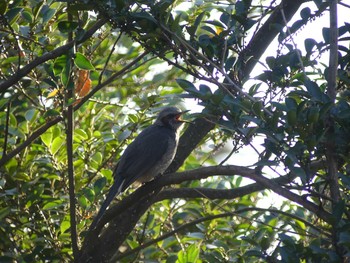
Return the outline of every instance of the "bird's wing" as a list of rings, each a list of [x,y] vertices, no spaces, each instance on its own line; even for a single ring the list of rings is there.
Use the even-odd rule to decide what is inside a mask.
[[[140,135],[128,146],[114,171],[114,182],[109,191],[98,213],[90,227],[90,229],[94,229],[98,223],[111,202],[117,194],[123,191],[141,176],[154,167],[154,166],[162,157],[166,152],[168,148],[168,142],[173,136],[170,130],[155,126],[151,126],[140,133]]]
[[[156,165],[166,152],[169,144],[169,140],[174,139],[175,141],[174,135],[172,130],[162,127],[152,126],[147,128],[128,146],[123,155],[118,166],[115,176],[124,178],[124,183],[122,187],[122,191],[123,191],[140,177],[144,175]]]

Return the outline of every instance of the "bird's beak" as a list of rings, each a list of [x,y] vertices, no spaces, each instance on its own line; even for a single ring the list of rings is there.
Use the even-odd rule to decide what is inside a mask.
[[[193,122],[189,121],[181,119],[181,116],[186,113],[190,111],[191,110],[185,110],[187,111],[183,111],[178,114],[178,121],[186,123],[191,123]]]

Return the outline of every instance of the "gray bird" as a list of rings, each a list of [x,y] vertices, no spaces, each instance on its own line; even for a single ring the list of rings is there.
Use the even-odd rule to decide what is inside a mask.
[[[142,131],[126,149],[113,172],[114,182],[107,195],[105,200],[100,209],[90,228],[94,228],[115,196],[126,190],[131,184],[135,182],[143,183],[151,181],[155,176],[163,174],[173,160],[177,149],[180,131],[185,121],[181,119],[181,115],[189,111],[181,111],[175,107],[165,107],[159,114],[154,124],[151,125]]]

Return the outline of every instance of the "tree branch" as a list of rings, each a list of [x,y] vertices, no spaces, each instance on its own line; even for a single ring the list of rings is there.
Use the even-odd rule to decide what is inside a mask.
[[[171,173],[176,171],[183,164],[186,159],[197,146],[203,139],[215,126],[215,122],[212,121],[205,118],[197,118],[188,127],[180,138],[179,143],[175,157],[172,163],[167,170],[166,173]]]
[[[9,126],[10,113],[11,107],[11,100],[10,98],[7,104],[6,118],[5,129],[4,139],[3,150],[3,155],[2,153],[3,159],[6,155],[7,149],[7,144],[9,133],[8,134]]]
[[[332,201],[332,211],[335,212],[337,205],[340,200],[340,194],[338,178],[338,167],[337,152],[335,140],[335,123],[333,117],[330,113],[326,121],[327,133],[326,153],[328,170],[328,179],[330,190],[330,194]],[[338,35],[337,12],[337,0],[330,0],[330,35],[329,68],[328,75],[326,75],[327,83],[328,81],[327,93],[331,100],[333,104],[335,104],[337,89],[338,54]],[[333,245],[339,257],[344,260],[343,255],[345,250],[339,243],[338,223],[335,221],[331,222],[333,233]]]
[[[281,12],[282,8],[284,11],[286,21],[290,21],[301,5],[309,0],[282,0],[281,4],[274,10],[267,20],[253,37],[244,50],[240,55],[240,59],[243,63],[239,73],[241,79],[247,79],[254,67],[273,40],[277,35],[280,31],[280,28],[275,25],[279,25],[283,19]],[[233,72],[230,72],[230,76],[233,76],[237,73]],[[234,79],[233,77],[230,78]]]
[[[189,198],[224,198],[222,194],[227,194],[234,198],[238,197],[238,193],[242,194],[246,194],[250,191],[269,189],[286,198],[297,203],[317,215],[325,221],[329,223],[332,219],[331,214],[319,208],[317,205],[282,187],[282,185],[288,183],[296,177],[295,175],[270,179],[264,177],[253,169],[232,165],[227,166],[223,166],[203,167],[195,170],[187,171],[180,173],[165,175],[144,185],[122,200],[116,205],[108,209],[97,225],[95,229],[89,231],[88,235],[85,239],[82,251],[81,263],[88,258],[92,258],[96,261],[101,260],[100,256],[105,259],[114,254],[116,250],[130,233],[142,215],[153,203],[161,200],[166,197],[172,197],[169,195],[173,190],[172,194],[177,191]],[[217,176],[222,175],[228,176],[239,175],[256,181],[258,183],[244,187],[239,190],[235,189],[228,190],[206,189],[186,190],[170,189],[161,191],[162,187],[167,185],[176,184],[190,180],[198,180],[206,178],[213,175]],[[101,231],[107,222],[109,224],[105,231]]]
[[[46,53],[40,57],[38,57],[28,64],[19,70],[13,75],[6,80],[0,83],[0,93],[3,93],[9,88],[16,83],[21,79],[32,71],[36,67],[47,61],[58,57],[64,54],[76,44],[80,44],[88,39],[99,29],[107,22],[107,18],[102,18],[95,23],[89,30],[87,30],[82,38],[78,40],[73,40],[69,42],[65,45]]]
[[[286,21],[290,21],[290,20],[299,8],[306,0],[283,0],[279,7],[275,9],[268,19],[253,37],[245,49],[241,52],[239,60],[244,61],[243,66],[240,71],[241,78],[247,78],[254,67],[267,48],[280,31],[276,27],[272,26],[283,21],[280,9],[283,7]],[[214,122],[202,118],[194,120],[193,125],[190,125],[183,135],[180,140],[178,149],[174,161],[169,168],[167,172],[173,172],[178,169],[193,150],[215,126]],[[235,72],[230,72],[230,78],[234,79]]]
[[[73,163],[74,159],[73,148],[74,124],[74,111],[73,104],[69,102],[74,99],[74,84],[72,74],[74,50],[74,45],[72,48],[67,51],[67,56],[68,58],[67,65],[69,68],[69,74],[67,86],[65,87],[66,91],[66,104],[68,105],[66,115],[66,141],[67,145],[66,149],[67,155],[67,165],[69,192],[69,199],[70,225],[71,243],[73,255],[74,262],[76,262],[79,253],[78,242],[77,228],[76,217],[76,203],[75,188],[74,167]],[[73,43],[73,32],[68,32],[68,41]],[[68,12],[68,21],[71,22],[72,20],[72,15]],[[67,6],[68,10],[70,5],[68,1]]]
[[[327,78],[328,86],[327,93],[333,103],[335,103],[337,86],[336,78],[337,80],[338,58],[338,36],[337,13],[337,0],[332,0],[330,6],[330,48],[329,65],[329,69]],[[335,130],[333,117],[329,116],[328,121],[328,134],[327,153],[328,175],[330,187],[331,198],[337,203],[340,199],[340,195],[338,179],[337,172],[338,170],[337,165],[336,150],[334,136],[335,136],[334,131]]]
[[[62,120],[63,118],[60,116],[57,117],[49,121],[45,124],[32,133],[24,142],[15,149],[10,152],[5,156],[4,155],[0,161],[0,167],[7,163],[7,161],[8,161],[23,150],[28,146],[42,134],[52,126],[56,124]]]
[[[62,116],[59,116],[49,121],[44,125],[39,128],[35,131],[20,145],[16,148],[10,152],[0,160],[0,167],[4,165],[8,161],[23,150],[28,146],[48,129],[52,126],[63,120]],[[139,61],[149,53],[145,52],[136,58],[122,69],[114,74],[105,81],[97,86],[88,94],[83,98],[82,98],[78,104],[74,106],[74,111],[76,111],[98,91],[107,85],[111,83],[117,78],[129,70]]]

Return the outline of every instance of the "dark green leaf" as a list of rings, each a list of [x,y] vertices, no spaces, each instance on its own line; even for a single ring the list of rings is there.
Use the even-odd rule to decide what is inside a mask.
[[[303,8],[300,12],[300,14],[303,20],[308,20],[310,18],[311,12],[310,8],[308,7]]]
[[[27,20],[28,23],[32,23],[34,20],[33,16],[30,12],[26,11],[23,11],[21,14],[24,19]]]
[[[76,22],[62,21],[58,23],[58,28],[60,31],[60,32],[64,33],[68,33],[73,31],[78,27],[78,23]]]
[[[322,29],[322,33],[325,43],[328,44],[330,43],[330,28],[323,27],[325,28]]]
[[[1,220],[6,217],[6,216],[10,214],[11,210],[10,207],[6,207],[1,209],[0,210],[0,220]]]
[[[305,49],[307,53],[311,53],[314,46],[318,44],[317,43],[314,39],[308,38],[304,40]]]
[[[313,99],[320,101],[322,101],[323,97],[323,93],[321,92],[320,88],[317,84],[316,82],[310,80],[306,80],[304,83],[307,90],[309,94],[310,94]]]
[[[6,0],[0,0],[0,15],[4,15],[6,13],[8,5],[8,1]]]

